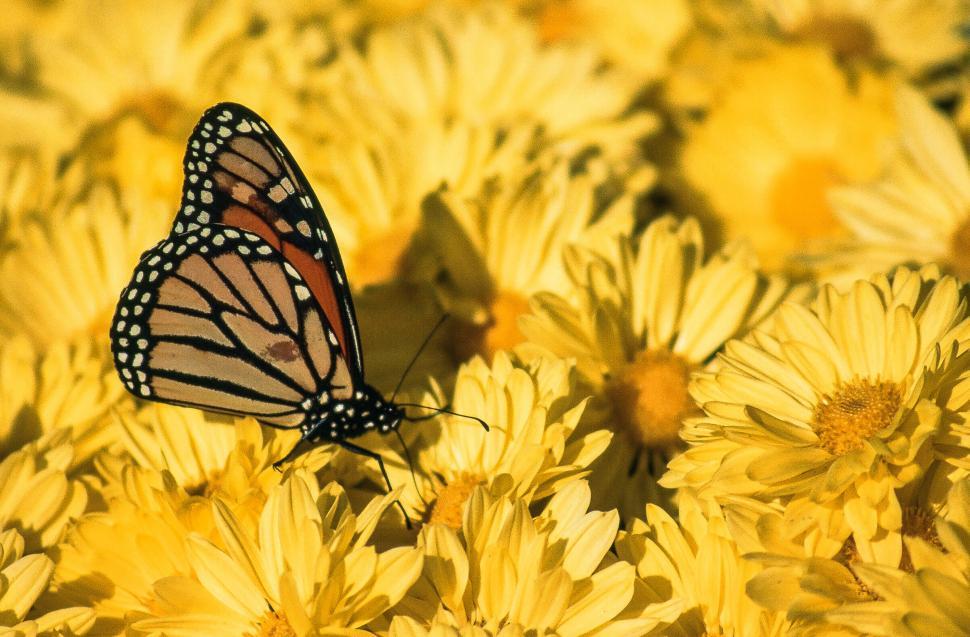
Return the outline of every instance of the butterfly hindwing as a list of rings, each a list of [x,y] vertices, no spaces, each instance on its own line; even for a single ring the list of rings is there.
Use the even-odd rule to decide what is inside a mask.
[[[230,226],[256,234],[278,251],[301,275],[311,293],[330,321],[343,354],[356,381],[363,381],[363,363],[355,311],[340,254],[321,206],[299,167],[275,132],[254,112],[239,104],[221,103],[207,110],[196,126],[189,140],[183,165],[185,174],[181,206],[174,223],[173,236],[213,224]]]
[[[251,415],[263,421],[284,426],[299,426],[314,409],[312,403],[323,396],[341,399],[354,393],[354,381],[330,320],[320,308],[302,276],[277,249],[254,233],[220,225],[211,225],[172,235],[144,254],[118,304],[111,329],[112,350],[119,373],[130,391],[141,397],[240,415]]]

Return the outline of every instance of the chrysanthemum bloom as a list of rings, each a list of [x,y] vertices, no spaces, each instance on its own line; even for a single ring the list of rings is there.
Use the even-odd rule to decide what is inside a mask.
[[[804,248],[809,241],[829,238],[843,233],[825,196],[833,186],[872,179],[880,168],[882,145],[894,133],[889,81],[863,73],[852,84],[823,48],[792,46],[734,66],[732,80],[724,84],[705,120],[688,134],[680,165],[690,185],[706,197],[714,211],[721,217],[726,238],[749,237],[766,267],[781,268],[793,251]]]
[[[282,474],[271,465],[286,456],[300,438],[298,430],[280,430],[260,427],[255,420],[247,418],[230,421],[227,417],[210,416],[198,410],[158,404],[151,404],[138,413],[119,413],[114,422],[121,444],[97,457],[96,466],[104,482],[101,492],[108,498],[118,494],[123,488],[127,466],[131,463],[156,471],[167,471],[179,486],[191,495],[217,496],[238,504],[241,508],[258,512],[272,487],[279,483]],[[294,461],[294,465],[318,469],[332,458],[335,450],[334,445],[324,445]]]
[[[10,637],[60,636],[67,637],[86,634],[94,624],[94,613],[90,608],[76,607],[66,607],[43,613],[30,613],[32,606],[49,584],[54,568],[51,558],[39,553],[24,555],[25,546],[23,538],[12,528],[0,533],[0,634]]]
[[[699,225],[692,219],[682,222],[665,217],[651,223],[636,243],[627,234],[611,242],[613,256],[603,258],[588,248],[575,247],[567,262],[572,285],[559,295],[541,291],[531,300],[532,312],[519,322],[530,343],[562,357],[574,358],[585,381],[595,395],[593,424],[613,429],[617,434],[609,449],[596,464],[592,482],[597,495],[613,506],[620,504],[624,515],[641,513],[645,501],[657,498],[655,481],[664,470],[668,459],[681,449],[679,434],[683,419],[700,413],[687,389],[690,372],[702,368],[729,339],[744,333],[773,310],[789,290],[782,278],[761,276],[752,252],[739,244],[706,257]]]
[[[353,512],[342,489],[334,483],[321,490],[312,476],[301,470],[289,473],[252,517],[247,507],[216,498],[187,496],[168,475],[131,467],[126,473],[125,494],[112,501],[106,513],[87,515],[59,550],[53,592],[41,600],[45,604],[82,603],[97,608],[99,634],[146,633],[226,635],[307,634],[313,631],[351,632],[395,604],[421,573],[421,551],[405,547],[379,553],[368,543],[382,514],[393,502],[396,493],[372,500],[358,515]]]
[[[372,500],[358,516],[353,512],[342,489],[335,482],[320,490],[312,476],[296,471],[272,492],[262,512],[257,535],[252,534],[219,499],[213,500],[212,511],[219,537],[215,542],[192,532],[183,539],[192,576],[174,575],[154,583],[154,602],[146,615],[133,617],[130,627],[137,635],[194,631],[199,634],[235,636],[249,634],[272,635],[351,634],[397,603],[422,572],[422,550],[404,546],[379,553],[368,543],[384,511],[392,504],[397,493]]]
[[[142,252],[156,243],[168,230],[172,213],[155,202],[133,200],[124,202],[103,183],[94,186],[91,193],[57,213],[24,226],[21,240],[0,259],[0,334],[7,336],[23,332],[39,345],[46,346],[57,341],[97,335],[107,345],[105,336],[120,290],[127,284],[134,266]]]
[[[901,267],[889,277],[880,275],[857,283],[844,294],[827,285],[810,307],[786,302],[764,326],[746,338],[728,343],[715,372],[697,374],[689,389],[706,414],[688,421],[682,434],[691,448],[673,461],[660,484],[670,487],[694,486],[706,496],[747,495],[766,502],[804,506],[807,521],[830,519],[829,510],[840,511],[857,546],[870,548],[869,561],[898,564],[903,513],[898,491],[922,476],[933,458],[932,440],[940,431],[944,402],[967,356],[955,356],[970,338],[966,299],[957,282],[931,268],[916,272]]]
[[[83,464],[96,452],[118,439],[108,425],[111,409],[128,403],[124,390],[118,381],[101,338],[81,339],[73,344],[57,343],[42,354],[24,336],[16,336],[0,345],[0,454],[7,454],[35,440],[45,449],[50,446],[52,437],[59,437],[66,431],[74,448],[73,465]]]
[[[22,538],[20,542],[29,553],[50,548],[59,542],[74,519],[83,513],[88,501],[88,495],[83,484],[66,473],[73,461],[73,448],[64,442],[62,434],[60,443],[53,441],[49,448],[40,451],[34,443],[6,456],[0,463],[0,529],[16,528]]]
[[[608,248],[615,235],[632,230],[635,195],[652,179],[652,172],[639,187],[635,183],[605,204],[597,195],[598,180],[588,174],[571,174],[566,161],[558,161],[548,169],[536,168],[521,178],[506,178],[496,183],[492,192],[470,201],[448,193],[437,193],[427,199],[419,244],[426,252],[436,285],[446,305],[456,316],[452,347],[456,360],[461,361],[476,353],[488,358],[501,349],[510,349],[525,340],[517,321],[528,309],[528,298],[537,292],[549,291],[567,294],[571,287],[563,260],[565,248],[574,243]]]
[[[830,192],[830,202],[837,217],[853,236],[848,240],[834,244],[825,254],[814,257],[822,267],[844,269],[850,273],[883,269],[905,262],[927,263],[934,262],[945,265],[964,280],[970,279],[970,165],[956,128],[946,117],[939,113],[914,89],[900,86],[896,94],[896,105],[900,128],[899,150],[883,176],[874,183],[860,186],[835,188]]]
[[[963,481],[954,486],[938,516],[926,516],[919,527],[906,534],[904,561],[897,565],[873,564],[842,553],[835,560],[813,559],[800,560],[765,554],[752,556],[768,566],[748,587],[749,594],[763,605],[786,611],[796,626],[795,635],[848,635],[917,637],[970,635],[970,624],[966,623],[966,599],[970,599],[970,546],[967,541],[970,524],[970,486]]]
[[[655,115],[630,107],[639,85],[603,66],[601,58],[587,48],[562,45],[542,46],[529,22],[498,5],[462,11],[439,7],[396,25],[378,28],[366,38],[360,49],[346,45],[309,86],[305,126],[325,141],[320,148],[308,148],[311,159],[306,166],[341,240],[350,278],[359,285],[389,279],[402,269],[401,257],[420,221],[420,201],[443,183],[464,196],[478,195],[490,177],[524,172],[525,158],[545,153],[602,157],[610,165],[638,160],[636,142],[657,126]]]
[[[844,609],[837,618],[844,623],[850,623],[875,611],[892,613],[892,623],[882,633],[871,627],[870,634],[906,637],[934,637],[940,635],[963,637],[970,635],[970,622],[966,600],[970,598],[970,487],[966,481],[954,486],[949,498],[947,519],[937,518],[935,532],[933,536],[907,538],[907,548],[912,560],[912,569],[903,570],[879,565],[859,565],[853,570],[885,603],[876,602],[862,605],[857,609]]]
[[[648,592],[648,599],[654,603],[680,603],[680,609],[655,634],[667,637],[702,637],[708,635],[756,637],[782,637],[787,635],[788,624],[783,613],[765,611],[757,606],[744,592],[745,582],[761,570],[758,565],[744,561],[717,506],[704,508],[688,490],[680,498],[680,523],[662,509],[652,504],[646,505],[646,520],[634,519],[629,529],[620,533],[616,543],[616,551],[620,558],[636,566],[638,577]]]
[[[860,59],[869,63],[891,62],[913,75],[955,59],[967,51],[967,44],[961,33],[968,17],[967,7],[959,0],[905,0],[888,4],[874,0],[803,0],[781,3],[764,0],[748,0],[755,7],[763,11],[787,36],[803,41],[823,43],[842,59]]]
[[[606,430],[578,436],[575,431],[586,401],[576,395],[571,365],[559,360],[537,360],[525,365],[500,352],[489,366],[480,358],[473,359],[459,370],[452,399],[446,402],[439,394],[424,396],[423,404],[449,403],[451,411],[483,418],[490,426],[488,433],[474,420],[451,416],[442,416],[427,424],[416,425],[416,439],[411,448],[418,494],[411,487],[412,476],[405,462],[395,462],[387,468],[394,484],[406,485],[403,502],[429,523],[440,523],[459,528],[468,497],[478,485],[492,486],[500,479],[512,495],[529,503],[547,497],[587,474],[589,465],[605,448],[611,436]]]
[[[680,600],[654,605],[642,583],[636,581],[634,565],[614,559],[609,552],[620,521],[616,512],[588,512],[590,488],[581,480],[562,488],[536,517],[530,511],[527,501],[481,487],[474,489],[460,530],[441,524],[426,525],[417,541],[426,554],[423,576],[398,606],[388,634],[392,637],[416,637],[430,635],[494,635],[553,634],[565,637],[585,635],[643,635],[660,623],[671,620],[680,611]]]

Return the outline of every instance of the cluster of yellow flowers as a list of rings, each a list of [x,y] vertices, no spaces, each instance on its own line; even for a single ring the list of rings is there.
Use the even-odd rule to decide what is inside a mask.
[[[970,7],[965,0],[512,0],[495,3],[411,0],[14,0],[3,5],[0,41],[0,635],[252,635],[777,637],[782,636],[970,636],[970,51]],[[426,332],[446,311],[453,316],[423,353],[403,390],[407,397],[485,419],[492,431],[452,415],[402,427],[410,458],[394,438],[368,434],[358,442],[384,457],[394,490],[388,494],[375,462],[324,444],[278,473],[272,467],[299,437],[253,421],[136,400],[119,384],[109,350],[107,323],[141,253],[168,233],[180,195],[185,140],[203,109],[228,99],[257,110],[286,141],[327,211],[353,285],[370,383],[389,393]]]

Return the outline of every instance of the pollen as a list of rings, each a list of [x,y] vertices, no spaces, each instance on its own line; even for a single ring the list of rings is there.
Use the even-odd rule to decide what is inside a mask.
[[[823,396],[816,407],[814,415],[814,428],[820,439],[821,446],[834,455],[841,456],[861,448],[867,438],[891,424],[902,402],[902,392],[897,384],[887,381],[871,381],[867,379],[858,379],[839,386],[833,394]]]
[[[772,218],[793,238],[800,241],[828,237],[836,233],[840,226],[828,202],[827,195],[829,189],[842,181],[837,167],[832,160],[822,157],[805,157],[795,159],[776,175],[771,187],[770,202]]]
[[[699,412],[688,392],[688,383],[691,366],[678,356],[667,350],[659,349],[639,353],[634,361],[625,366],[607,385],[606,392],[613,405],[617,422],[639,447],[662,450],[674,448],[679,442],[679,433],[683,419]]]
[[[259,629],[255,637],[296,637],[296,632],[289,623],[285,615],[279,611],[268,611],[260,618]]]
[[[477,354],[481,355],[487,360],[491,360],[497,351],[509,350],[523,342],[525,338],[518,326],[518,318],[528,311],[528,300],[516,292],[502,291],[495,296],[490,304],[488,320],[482,326],[466,322],[456,322],[452,332],[454,357],[457,362],[462,362]]]
[[[950,254],[950,262],[955,274],[963,280],[970,280],[970,216],[968,216],[957,228],[951,237]]]
[[[436,499],[426,518],[427,524],[443,524],[455,529],[461,528],[463,516],[463,508],[475,487],[483,482],[481,477],[468,474],[463,474],[456,479],[450,482],[438,491]]]

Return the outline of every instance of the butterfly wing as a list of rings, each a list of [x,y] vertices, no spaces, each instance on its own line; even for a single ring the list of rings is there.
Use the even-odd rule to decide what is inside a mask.
[[[275,132],[254,112],[239,104],[221,103],[205,111],[190,137],[183,165],[185,176],[181,206],[174,223],[173,235],[214,224],[230,226],[256,234],[278,251],[301,275],[312,295],[333,326],[341,350],[357,383],[363,383],[363,362],[356,316],[341,257],[322,208],[299,167]]]
[[[238,415],[250,415],[271,424],[299,427],[314,410],[314,401],[351,397],[356,386],[331,321],[317,302],[302,274],[285,259],[280,251],[256,233],[214,224],[171,236],[144,254],[118,303],[110,332],[116,368],[130,391],[144,398]]]

